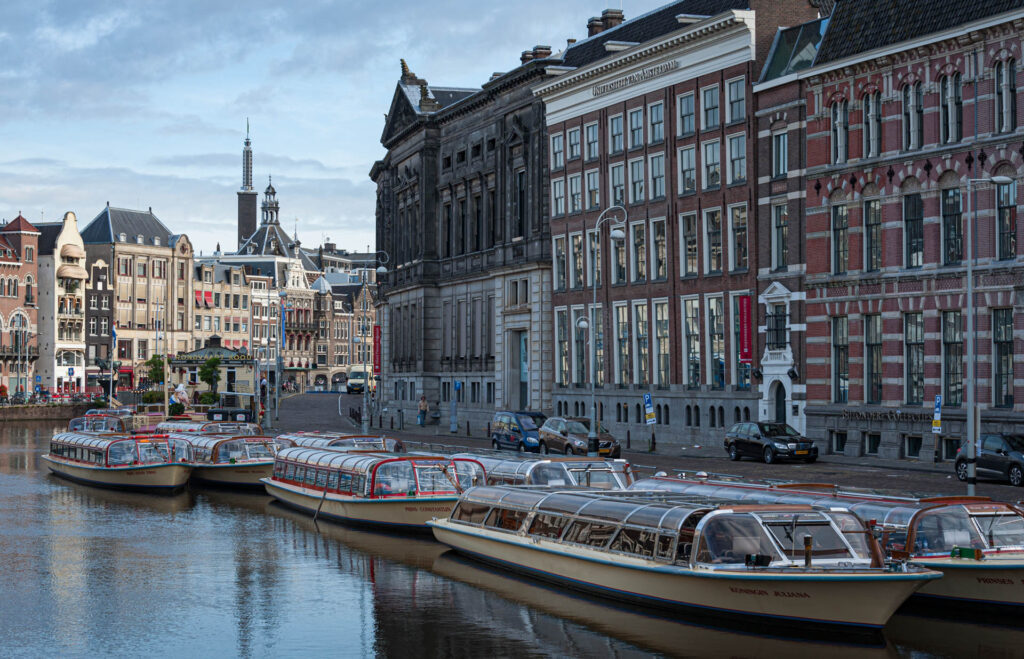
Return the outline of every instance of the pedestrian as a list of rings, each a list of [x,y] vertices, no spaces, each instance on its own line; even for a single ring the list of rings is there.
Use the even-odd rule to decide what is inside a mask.
[[[425,395],[422,395],[418,404],[418,425],[424,428],[427,413],[429,407]]]

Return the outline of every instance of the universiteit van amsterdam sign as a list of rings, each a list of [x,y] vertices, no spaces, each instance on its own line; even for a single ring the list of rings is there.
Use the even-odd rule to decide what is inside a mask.
[[[593,96],[598,96],[657,77],[678,68],[680,63],[676,60],[672,60],[661,64],[644,69],[636,73],[602,84],[593,86],[592,91]]]

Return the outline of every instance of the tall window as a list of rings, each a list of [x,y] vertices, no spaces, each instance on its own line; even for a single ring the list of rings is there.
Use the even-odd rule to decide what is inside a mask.
[[[960,406],[963,402],[963,335],[960,311],[944,311],[942,316],[943,365],[944,395],[943,404],[951,406]]]
[[[663,280],[667,278],[667,237],[666,222],[663,220],[656,220],[651,222],[652,234],[653,258],[653,278],[656,280]]]
[[[685,135],[692,134],[695,130],[694,94],[690,93],[678,97],[678,110],[679,116],[678,127],[680,135]]]
[[[997,62],[994,69],[994,79],[996,95],[996,111],[995,124],[996,132],[1008,132],[1016,129],[1016,69],[1015,60],[1011,59],[1004,62]]]
[[[718,127],[720,122],[719,117],[719,90],[717,85],[702,90],[703,130],[710,130]]]
[[[704,212],[705,233],[707,248],[706,272],[716,274],[722,272],[722,246],[721,223],[721,211],[718,209],[711,209]]]
[[[1016,257],[1016,181],[1006,184],[996,185],[998,236],[998,258],[1003,260]]]
[[[724,337],[724,312],[722,298],[708,298],[708,327],[711,388],[716,389],[723,389],[725,384],[725,360]]]
[[[748,264],[747,231],[747,209],[745,205],[732,207],[730,210],[730,225],[732,241],[731,250],[732,270],[747,268]]]
[[[605,377],[604,358],[603,314],[600,307],[593,307],[591,310],[591,326],[593,330],[594,371],[593,376],[595,386],[603,386]]]
[[[612,253],[614,261],[612,265],[613,271],[612,284],[624,283],[626,279],[626,251],[625,240],[618,240],[612,241],[613,253]]]
[[[524,235],[526,223],[527,204],[526,174],[525,170],[516,171],[516,220],[513,229],[513,238],[520,237]]]
[[[650,156],[651,194],[651,199],[658,199],[665,197],[665,158],[664,154],[656,154]]]
[[[646,280],[647,274],[646,226],[642,223],[638,223],[630,226],[632,249],[632,267],[631,280],[634,282],[642,282]]]
[[[643,136],[643,131],[644,111],[642,107],[629,112],[630,144],[630,148],[642,146],[644,141]]]
[[[451,204],[445,204],[443,208],[444,240],[442,247],[442,256],[446,258],[451,256],[452,236],[453,225],[452,210]]]
[[[699,312],[699,299],[689,299],[684,302],[684,315],[686,350],[685,376],[687,387],[696,388],[700,386],[701,336]]]
[[[649,111],[649,138],[650,142],[655,143],[663,141],[664,137],[664,107],[662,103],[657,103],[650,106]]]
[[[580,329],[579,322],[584,316],[586,312],[582,309],[572,309],[573,348],[573,383],[580,386],[586,382],[587,350],[587,340],[586,333],[589,330]]]
[[[831,139],[832,163],[845,163],[848,157],[848,101],[844,100],[833,104],[831,110]]]
[[[728,137],[730,167],[729,172],[730,176],[729,181],[731,183],[746,180],[746,165],[745,134],[739,134]]]
[[[787,268],[788,264],[788,206],[784,204],[772,206],[773,229],[772,240],[773,267],[777,269]]]
[[[554,260],[555,282],[555,288],[561,290],[565,289],[566,285],[566,241],[564,236],[555,238],[554,243]]]
[[[666,388],[670,383],[670,366],[671,362],[670,349],[669,318],[669,305],[667,301],[656,301],[654,305],[655,315],[655,366],[656,384]]]
[[[557,376],[556,383],[563,386],[568,383],[569,375],[569,348],[568,333],[569,333],[567,312],[564,308],[556,311],[557,360]]]
[[[649,370],[649,346],[648,307],[646,301],[633,304],[634,324],[634,353],[636,357],[636,365],[634,371],[634,383],[638,385],[646,385],[650,383]]]
[[[719,140],[708,142],[703,145],[704,169],[704,180],[703,187],[706,189],[716,187],[720,185],[720,151]]]
[[[962,99],[961,78],[960,73],[945,77],[940,80],[940,130],[942,143],[958,142],[962,137]]]
[[[864,95],[863,104],[863,121],[864,157],[877,157],[881,152],[881,109],[880,92]]]
[[[906,256],[905,265],[909,268],[917,268],[923,265],[924,238],[923,233],[923,208],[920,194],[908,194],[904,198],[905,246]]]
[[[942,190],[943,241],[943,255],[945,264],[955,264],[960,262],[963,257],[962,236],[962,215],[960,189],[956,188]]]
[[[556,216],[565,214],[565,179],[557,179],[552,182],[552,214]]]
[[[609,119],[609,148],[611,153],[617,153],[623,151],[623,119],[622,114]]]
[[[601,282],[601,249],[600,234],[594,230],[590,230],[587,237],[588,243],[588,284],[591,286],[600,286]]]
[[[737,389],[742,390],[749,390],[751,386],[751,363],[740,363],[740,357],[742,326],[740,321],[739,302],[739,297],[733,297],[732,311],[733,327],[733,356],[736,369],[736,375],[735,384]]]
[[[586,160],[596,159],[598,156],[599,147],[598,124],[590,124],[585,127],[586,147]]]
[[[583,238],[582,234],[573,234],[570,238],[570,245],[572,260],[572,288],[582,288],[584,279],[583,264],[584,257],[583,254]]]
[[[881,200],[873,199],[864,202],[865,242],[865,270],[870,271],[876,271],[880,269],[882,252],[881,237]]]
[[[922,403],[924,395],[924,326],[922,313],[906,313],[904,337],[905,343],[906,377],[906,395],[907,403],[912,404]]]
[[[600,205],[600,194],[599,171],[589,171],[586,175],[586,183],[587,209],[597,209]]]
[[[617,360],[616,379],[616,384],[626,384],[630,382],[629,373],[629,366],[630,352],[629,348],[630,338],[630,327],[629,308],[624,304],[615,307],[616,319],[616,339],[617,351],[616,356]]]
[[[568,131],[567,135],[568,149],[568,159],[575,159],[580,157],[580,128],[575,128]]]
[[[736,79],[726,83],[728,110],[728,122],[736,122],[745,118],[745,88],[744,79]]]
[[[578,212],[582,210],[582,176],[579,174],[569,176],[569,212]]]
[[[1014,364],[1013,315],[1013,309],[993,309],[994,374],[993,388],[994,392],[994,405],[998,407],[1012,407],[1014,403],[1013,368]]]
[[[849,262],[848,255],[848,214],[846,205],[840,204],[832,207],[832,254],[833,274],[845,274],[848,270]]]
[[[698,274],[698,229],[697,216],[694,212],[680,216],[680,232],[682,244],[681,254],[682,258],[681,269],[683,276],[694,276]]]
[[[552,169],[559,169],[563,168],[565,163],[564,142],[564,138],[562,134],[558,134],[551,137],[552,165]]]
[[[784,177],[788,172],[788,133],[785,132],[772,135],[772,177]]]
[[[832,345],[833,367],[833,398],[836,403],[848,403],[849,387],[849,348],[848,317],[842,316],[832,318]]]
[[[636,203],[644,200],[644,187],[645,183],[644,164],[643,159],[630,161],[630,203]]]
[[[902,92],[903,102],[903,149],[908,150],[920,149],[923,143],[923,95],[922,84],[918,83],[904,85]]]
[[[695,147],[692,146],[679,149],[679,193],[683,194],[695,192],[696,184]]]
[[[625,165],[621,163],[610,166],[610,173],[612,200],[612,204],[621,205],[625,203]]]
[[[872,314],[864,316],[865,328],[865,394],[866,402],[876,404],[881,402],[882,398],[882,323],[881,314]]]

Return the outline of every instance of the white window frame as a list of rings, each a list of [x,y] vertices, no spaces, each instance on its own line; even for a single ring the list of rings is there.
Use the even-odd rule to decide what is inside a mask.
[[[599,263],[601,258],[601,248],[600,235],[596,229],[591,228],[586,231],[585,242],[586,286],[592,288],[595,284],[595,264]],[[602,271],[602,283],[607,275]]]
[[[646,110],[644,106],[628,109],[626,115],[628,119],[626,129],[628,136],[628,149],[642,147],[646,142],[647,133],[646,132]],[[640,117],[639,127],[640,131],[640,138],[638,142],[633,142],[633,137],[634,127],[632,122],[633,118],[639,111]]]
[[[696,145],[691,144],[677,148],[677,189],[680,194],[693,194],[698,190],[699,169],[697,164]],[[683,152],[690,150],[693,154],[692,160],[693,164],[693,189],[687,190],[684,183],[683,174]]]
[[[583,184],[581,172],[568,176],[567,195],[567,213],[576,213],[583,210]],[[575,202],[573,198],[573,184],[574,180],[577,185],[578,193],[578,206],[574,207]]]
[[[709,213],[718,212],[719,216],[719,245],[720,249],[724,250],[724,246],[722,232],[722,208],[718,206],[703,208],[701,216],[702,222],[701,230],[704,246],[704,266],[703,271],[705,275],[712,274],[721,274],[724,270],[712,270],[710,267],[711,263],[710,248],[708,217]],[[721,264],[724,268],[724,257]]]
[[[679,252],[680,256],[679,271],[681,277],[695,276],[700,274],[700,256],[701,248],[699,216],[696,210],[691,211],[685,211],[678,214],[678,222]],[[694,217],[694,227],[696,231],[697,247],[697,256],[698,258],[695,270],[691,272],[687,270],[686,260],[687,256],[686,249],[686,238],[685,223],[687,217]]]
[[[648,155],[648,161],[646,165],[648,178],[647,190],[649,199],[661,199],[667,197],[667,187],[665,169],[665,163],[666,159],[664,153],[653,153]],[[660,158],[661,162],[661,185],[662,189],[660,194],[657,194],[654,183],[654,168],[652,162]]]
[[[728,205],[726,209],[726,214],[728,226],[728,241],[729,249],[728,262],[730,271],[734,271],[739,267],[736,262],[735,236],[732,211],[737,208],[742,208],[747,211],[746,228],[746,243],[747,263],[744,267],[749,268],[750,264],[750,251],[749,247],[750,233],[750,213],[746,202],[741,202]]]
[[[700,130],[713,130],[722,126],[723,114],[721,104],[721,95],[718,83],[712,85],[700,88],[701,104],[700,102],[701,117]],[[706,125],[705,121],[706,117],[706,109],[705,104],[706,92],[714,90],[715,95],[718,102],[717,109],[717,122],[713,125]]]
[[[565,143],[564,134],[560,132],[550,135],[551,165],[552,170],[556,170],[563,169],[565,165]],[[562,146],[559,150],[555,146],[556,142]]]
[[[617,162],[609,165],[608,173],[609,187],[609,204],[624,205],[627,203],[628,182],[628,177],[626,169],[626,163],[622,162]],[[616,199],[615,196],[614,172],[616,168],[622,168],[622,195],[621,199]]]
[[[646,200],[646,163],[644,157],[632,159],[628,161],[628,186],[629,196],[628,200],[630,204],[640,203]],[[638,178],[641,188],[639,196],[634,195],[634,185]],[[634,168],[638,163],[642,169],[639,177],[634,177]]]
[[[665,141],[665,105],[663,101],[648,103],[646,111],[646,137],[648,143],[660,143]],[[652,120],[653,116],[651,109],[658,106],[661,110],[661,137],[656,139],[653,135],[653,128],[654,124]]]
[[[704,336],[706,340],[703,347],[705,351],[703,357],[706,361],[705,375],[705,384],[713,388],[713,371],[712,364],[713,350],[710,332],[711,317],[710,308],[713,300],[719,300],[722,306],[722,318],[723,330],[722,334],[723,340],[723,354],[727,359],[726,339],[728,324],[725,313],[725,295],[721,293],[705,295],[703,310],[704,314],[703,323]],[[723,391],[728,384],[728,381],[723,382]],[[723,372],[728,373],[727,365]]]
[[[648,268],[652,281],[664,281],[668,279],[670,271],[670,249],[667,222],[667,218],[663,216],[648,219],[649,229],[647,239],[649,256]],[[657,248],[655,240],[655,226],[661,224],[663,227],[665,238],[665,254],[664,258],[665,266],[665,276],[662,278],[657,277],[657,269],[656,264],[657,252]]]
[[[649,230],[646,219],[629,223],[627,254],[627,275],[629,283],[646,282],[649,280],[650,251],[649,248]],[[644,231],[644,243],[643,247],[644,255],[644,266],[643,279],[640,279],[635,256],[635,238],[637,227],[643,227]]]
[[[702,189],[705,190],[722,187],[722,180],[721,171],[722,167],[721,158],[721,139],[714,139],[706,141],[701,144],[702,150],[701,156]],[[712,185],[708,183],[708,164],[707,160],[708,146],[714,145],[718,156],[718,183]]]
[[[596,160],[600,155],[600,137],[599,122],[592,122],[585,124],[584,123],[582,137],[582,154],[585,161]],[[596,132],[597,137],[594,154],[590,155],[588,148],[587,133],[590,127],[594,127]]]
[[[782,129],[784,130],[772,133],[771,138],[772,178],[780,178],[788,175],[788,129]],[[783,146],[780,150],[780,144]]]
[[[726,124],[742,120],[746,118],[747,106],[745,76],[737,77],[726,80],[724,84],[725,88],[725,96]],[[739,117],[733,117],[732,112],[731,99],[729,95],[730,84],[739,80],[744,104],[743,115]]]
[[[565,149],[565,155],[566,161],[576,159],[582,157],[582,131],[580,127],[577,127],[566,130]],[[574,156],[571,151],[571,137],[574,133],[578,136],[577,145],[579,152]]]
[[[680,311],[680,335],[682,339],[679,351],[682,365],[680,384],[685,388],[690,388],[688,357],[689,359],[689,347],[688,342],[689,336],[686,313],[687,307],[687,302],[697,302],[698,317],[703,311],[700,293],[691,295],[682,295],[679,297],[680,303],[679,307]],[[698,354],[703,361],[704,340],[702,336],[698,333],[697,339],[699,343]]]
[[[746,137],[746,133],[737,133],[726,136],[726,140],[728,156],[728,176],[727,183],[730,184],[747,180],[747,164]],[[734,177],[733,169],[732,150],[732,142],[738,138],[741,138],[743,143],[743,178],[738,178]]]
[[[697,114],[696,91],[691,91],[677,95],[676,100],[676,136],[681,137],[685,135],[690,135],[696,133],[697,119]],[[683,99],[688,96],[692,97],[693,119],[694,130],[683,132],[682,110],[683,104]]]
[[[640,361],[639,348],[639,342],[640,338],[638,330],[637,313],[637,309],[642,306],[647,307],[647,362],[648,386],[652,382],[650,365],[651,349],[651,330],[650,307],[646,299],[641,300],[634,300],[630,305],[631,337],[632,384],[639,385],[639,365]]]
[[[567,249],[566,255],[567,261],[567,266],[566,270],[567,278],[566,287],[569,291],[575,288],[576,275],[575,268],[575,259],[572,250],[573,241],[574,237],[580,237],[583,263],[584,270],[582,280],[585,285],[586,275],[586,253],[587,247],[583,239],[583,235],[582,231],[569,232],[566,245]]]
[[[606,339],[605,346],[611,345],[614,359],[613,363],[614,371],[612,381],[615,384],[627,384],[629,383],[619,382],[618,378],[622,370],[621,365],[619,350],[618,319],[618,309],[624,307],[629,310],[630,326],[632,326],[632,317],[628,302],[624,301],[612,303],[611,326],[612,331],[611,333],[612,341],[609,343]],[[609,335],[606,328],[605,335]],[[629,340],[632,344],[632,335]],[[630,334],[636,334],[632,330]],[[629,358],[632,359],[632,354]]]
[[[578,366],[577,359],[577,343],[582,341],[584,345],[584,351],[588,350],[589,337],[583,338],[580,334],[577,323],[579,318],[585,317],[586,311],[585,305],[579,304],[570,306],[568,313],[568,318],[570,335],[569,346],[570,354],[569,365],[570,371],[569,376],[569,383],[573,385],[585,383],[589,369],[585,363],[583,372],[584,383],[576,383],[576,375]],[[585,362],[589,361],[585,356]],[[590,332],[589,326],[587,332]]]
[[[566,182],[564,178],[552,179],[551,186],[551,212],[554,217],[564,216],[566,213],[566,199],[565,195],[566,187]]]
[[[600,208],[601,198],[600,187],[600,173],[598,169],[592,169],[584,171],[584,210],[591,210]],[[592,205],[591,202],[591,191],[596,191],[596,196]],[[596,178],[596,186],[591,188],[591,177]]]
[[[626,122],[623,113],[609,116],[607,121],[608,139],[608,153],[611,155],[622,153],[626,147]],[[617,150],[614,147],[614,134],[612,128],[612,124],[615,119],[621,120],[622,126],[622,134],[621,136],[623,147]]]

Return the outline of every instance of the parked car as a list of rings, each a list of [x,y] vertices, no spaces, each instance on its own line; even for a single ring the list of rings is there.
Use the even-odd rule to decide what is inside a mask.
[[[588,443],[590,420],[582,417],[552,417],[547,419],[540,429],[539,433],[541,444],[540,453],[563,453],[567,455],[588,454]],[[621,457],[621,447],[617,440],[611,435],[603,425],[598,423],[598,438],[599,454],[606,457],[617,458]]]
[[[724,446],[731,460],[739,460],[743,457],[759,458],[769,465],[781,459],[793,459],[811,463],[815,462],[818,456],[818,449],[813,442],[802,436],[788,424],[776,422],[746,422],[733,425],[725,435]]]
[[[537,413],[503,411],[495,413],[491,428],[492,448],[497,449],[509,448],[521,452],[539,452],[540,446],[538,426],[535,420]]]
[[[977,475],[1005,479],[1015,486],[1024,485],[1024,435],[1006,434],[983,434],[976,444],[976,467]],[[959,480],[964,481],[968,478],[966,440],[964,440],[958,450],[955,465],[955,472]]]

